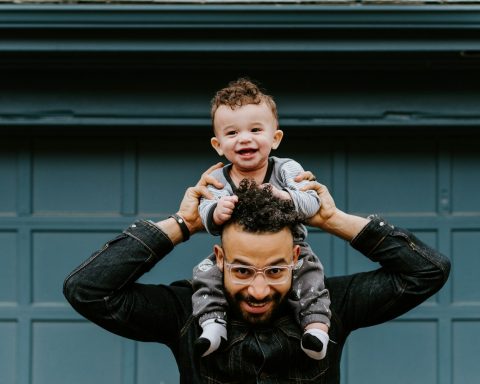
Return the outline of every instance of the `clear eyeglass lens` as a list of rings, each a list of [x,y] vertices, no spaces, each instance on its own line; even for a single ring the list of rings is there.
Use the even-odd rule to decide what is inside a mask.
[[[251,283],[254,279],[257,273],[263,274],[267,282],[271,284],[279,284],[284,282],[288,279],[289,275],[290,266],[272,266],[260,269],[255,268],[250,266],[238,265],[229,265],[230,273],[232,278],[235,282],[243,284],[247,284]]]

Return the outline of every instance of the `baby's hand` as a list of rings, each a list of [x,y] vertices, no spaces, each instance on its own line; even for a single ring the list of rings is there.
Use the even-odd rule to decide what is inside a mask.
[[[282,200],[291,200],[291,196],[288,192],[279,189],[273,185],[270,184],[272,189],[272,192],[273,196]],[[267,184],[262,184],[265,185]]]
[[[232,213],[236,203],[238,202],[238,198],[235,194],[231,196],[223,196],[217,201],[217,205],[214,211],[213,215],[213,219],[214,223],[218,226],[222,225],[231,218]]]

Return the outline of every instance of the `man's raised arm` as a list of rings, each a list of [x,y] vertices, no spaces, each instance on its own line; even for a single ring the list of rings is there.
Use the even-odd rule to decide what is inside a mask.
[[[331,234],[339,237],[345,240],[350,241],[354,239],[368,223],[369,219],[345,213],[336,207],[335,203],[326,186],[316,182],[311,182],[302,188],[302,190],[315,190],[319,197],[321,204],[320,208],[317,213],[308,220],[308,224],[312,226],[317,227]],[[300,179],[305,175],[299,175]]]
[[[177,299],[183,292],[181,287],[139,284],[135,281],[149,270],[178,244],[203,228],[198,212],[199,200],[201,196],[210,197],[206,185],[215,183],[208,174],[222,164],[217,164],[204,173],[196,186],[187,189],[175,218],[170,217],[157,223],[141,220],[134,223],[114,239],[108,242],[99,250],[68,275],[64,283],[64,295],[72,306],[84,317],[112,332],[137,340],[159,341],[166,343],[177,334],[180,322],[177,314],[188,313],[188,308],[183,308],[182,300]],[[191,295],[191,291],[184,294]]]
[[[332,304],[337,307],[344,324],[350,329],[369,326],[390,320],[405,313],[423,302],[438,291],[448,279],[450,268],[450,261],[443,255],[420,240],[406,229],[395,227],[376,215],[365,218],[348,214],[336,208],[334,201],[326,187],[314,181],[305,187],[316,190],[321,200],[321,206],[316,215],[309,220],[309,224],[351,242],[351,246],[374,262],[379,263],[382,268],[369,272],[331,278],[328,286],[332,299]]]

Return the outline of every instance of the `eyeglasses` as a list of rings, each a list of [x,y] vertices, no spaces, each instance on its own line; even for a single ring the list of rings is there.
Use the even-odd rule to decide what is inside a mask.
[[[234,284],[243,285],[248,285],[253,282],[257,274],[261,274],[269,285],[283,284],[290,278],[290,272],[294,266],[294,264],[269,266],[262,268],[258,268],[251,266],[224,262],[225,267],[226,266],[232,281]]]

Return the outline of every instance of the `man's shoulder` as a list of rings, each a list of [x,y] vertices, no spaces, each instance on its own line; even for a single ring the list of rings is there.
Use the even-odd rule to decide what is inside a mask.
[[[188,289],[193,291],[193,289],[192,280],[184,279],[182,280],[178,280],[171,283],[170,286],[175,287],[183,288]]]
[[[192,301],[191,299],[193,292],[192,280],[183,279],[185,280],[178,280],[166,285],[163,285],[168,292],[171,296],[183,310],[185,316],[188,317],[193,313],[192,305]]]
[[[346,301],[350,299],[349,291],[355,287],[355,276],[359,274],[351,274],[349,275],[345,275],[329,277],[325,277],[324,281],[325,287],[329,291],[329,295],[331,300],[331,309],[335,308],[338,311]]]

